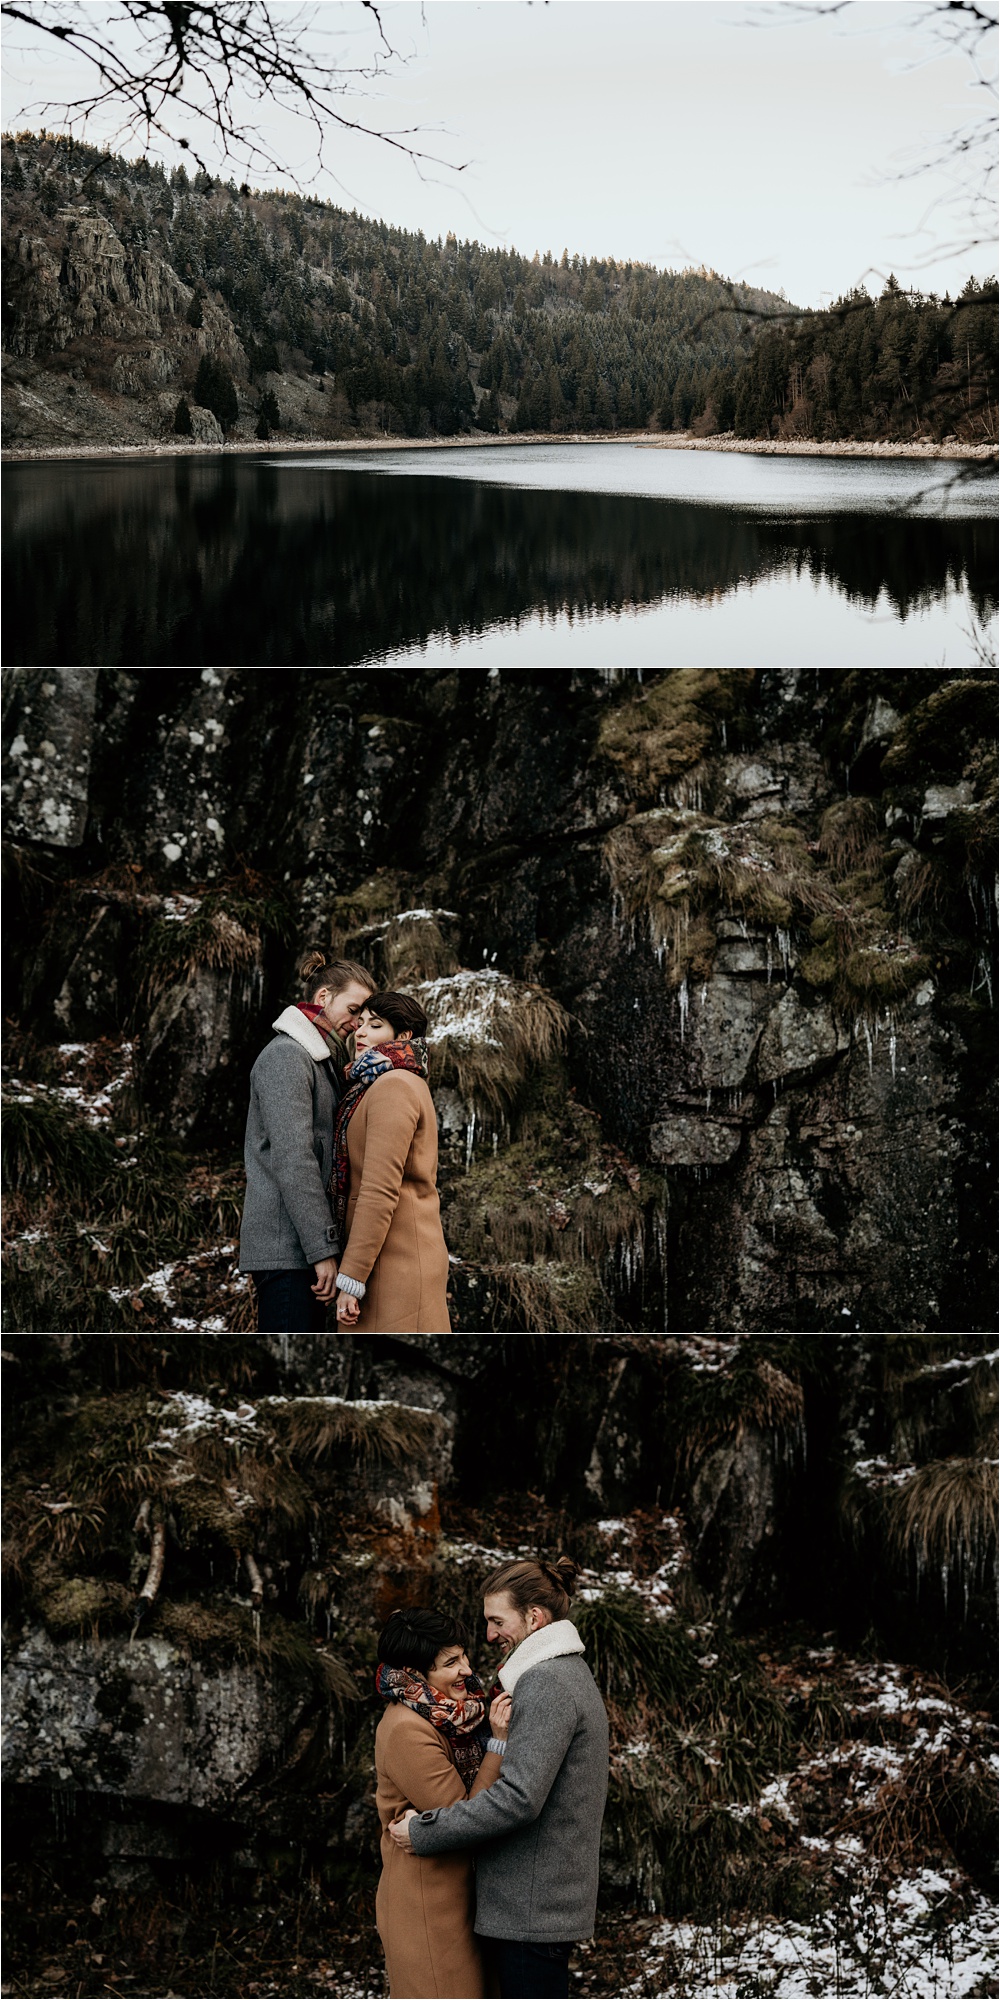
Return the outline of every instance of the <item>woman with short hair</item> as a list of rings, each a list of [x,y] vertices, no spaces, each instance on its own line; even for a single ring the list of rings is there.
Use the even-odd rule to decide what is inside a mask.
[[[448,1254],[441,1225],[436,1181],[438,1152],[436,1114],[427,1081],[426,1013],[409,995],[382,989],[368,997],[355,1030],[355,1057],[345,1068],[346,1091],[337,1116],[332,1194],[343,1249],[338,1276],[338,1326],[368,1332],[450,1332],[447,1302]]]
[[[466,1854],[420,1859],[397,1848],[388,1833],[389,1824],[409,1807],[421,1810],[449,1805],[488,1788],[500,1774],[510,1714],[510,1699],[500,1693],[487,1712],[487,1697],[469,1666],[464,1628],[451,1617],[432,1609],[395,1610],[379,1635],[376,1689],[387,1706],[375,1734],[376,1802],[382,1827],[381,1852],[383,1866],[376,1898],[376,1921],[384,1947],[391,2000],[422,2000],[422,1996],[442,1996],[442,2000],[479,2000],[485,1991],[480,1950],[474,1934],[475,1906],[473,1864]]]

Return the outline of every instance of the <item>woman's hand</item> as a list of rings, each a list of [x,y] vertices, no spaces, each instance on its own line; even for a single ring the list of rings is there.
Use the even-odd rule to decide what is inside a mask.
[[[337,1319],[341,1324],[346,1326],[355,1324],[359,1320],[361,1301],[348,1293],[340,1292],[337,1295]]]
[[[497,1696],[491,1705],[489,1715],[491,1733],[497,1740],[505,1741],[508,1735],[512,1704],[511,1696],[505,1693]]]
[[[413,1852],[409,1834],[409,1822],[416,1814],[414,1808],[408,1808],[397,1820],[390,1823],[388,1827],[388,1831],[395,1845],[404,1851]]]

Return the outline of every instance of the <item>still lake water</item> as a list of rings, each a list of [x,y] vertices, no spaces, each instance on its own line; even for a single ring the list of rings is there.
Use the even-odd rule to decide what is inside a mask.
[[[996,470],[949,461],[792,458],[554,442],[550,444],[390,451],[34,462],[7,467],[3,502],[7,661],[28,665],[365,664],[558,666],[959,665],[976,660],[974,634],[993,634],[996,609]]]

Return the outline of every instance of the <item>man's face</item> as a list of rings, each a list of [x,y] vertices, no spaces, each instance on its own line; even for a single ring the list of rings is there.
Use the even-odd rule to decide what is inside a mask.
[[[345,1039],[355,1028],[361,1013],[370,997],[370,990],[357,982],[352,982],[340,993],[332,996],[328,989],[319,989],[316,996],[323,1008],[324,1015],[341,1038]]]
[[[543,1615],[537,1607],[531,1607],[526,1613],[516,1609],[506,1591],[484,1597],[484,1615],[486,1622],[488,1643],[501,1646],[505,1654],[518,1644],[543,1622]]]

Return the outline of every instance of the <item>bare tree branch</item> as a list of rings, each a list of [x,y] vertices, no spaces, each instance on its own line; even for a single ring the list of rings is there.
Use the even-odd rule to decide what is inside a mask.
[[[248,172],[288,172],[287,163],[276,156],[259,125],[246,122],[245,102],[285,107],[311,128],[314,148],[313,182],[327,165],[326,152],[333,131],[371,138],[408,157],[419,173],[432,166],[460,174],[470,163],[418,145],[421,128],[386,129],[347,114],[337,100],[365,93],[406,56],[389,42],[376,0],[359,0],[363,14],[372,16],[380,45],[368,61],[352,64],[334,58],[321,46],[330,34],[321,24],[324,8],[311,4],[291,7],[274,0],[112,0],[98,10],[83,0],[1,0],[3,18],[81,58],[88,65],[92,87],[73,101],[38,103],[29,108],[43,117],[57,116],[69,131],[85,137],[89,123],[110,110],[122,112],[115,143],[139,143],[145,151],[156,139],[188,152],[203,171],[213,170],[208,145],[221,146],[222,160]]]

